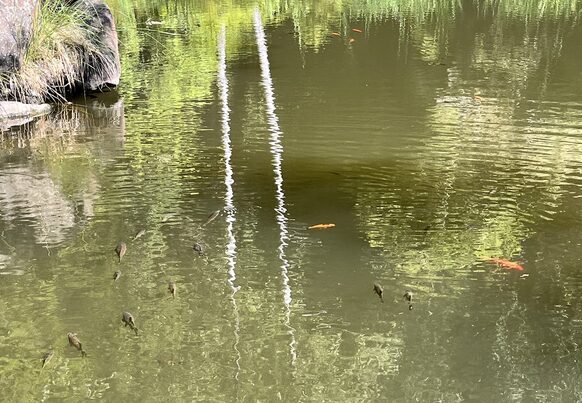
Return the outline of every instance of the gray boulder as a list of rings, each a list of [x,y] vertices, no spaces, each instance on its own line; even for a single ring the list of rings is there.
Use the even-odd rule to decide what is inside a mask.
[[[42,24],[40,8],[44,0],[0,0],[0,73],[13,73],[18,76],[16,81],[4,79],[4,84],[0,86],[0,99],[33,102],[40,102],[72,95],[82,92],[102,91],[116,87],[119,83],[121,71],[118,49],[118,39],[114,20],[110,10],[103,0],[62,0],[66,5],[83,10],[85,17],[85,23],[91,30],[91,49],[72,47],[67,59],[77,63],[71,75],[70,63],[64,63],[62,73],[57,69],[38,67],[39,76],[28,80],[29,74],[17,75],[23,64],[23,58],[29,45],[35,24]],[[70,69],[65,73],[64,68]]]
[[[32,26],[39,1],[37,0],[0,0],[0,72],[14,71],[20,67],[23,55],[27,48],[30,38],[32,30]]]
[[[31,104],[27,104],[11,101],[5,101],[0,103],[0,131],[4,131],[11,127],[24,124],[30,121],[34,118],[48,113],[52,110],[49,104],[41,104],[37,105]]]
[[[85,10],[89,19],[87,22],[98,34],[98,39],[101,49],[101,58],[89,60],[89,65],[95,67],[85,71],[83,75],[84,80],[84,89],[90,91],[100,91],[116,87],[119,83],[121,72],[120,61],[118,49],[118,38],[115,23],[111,12],[108,6],[101,0],[73,0],[69,3],[76,4]]]

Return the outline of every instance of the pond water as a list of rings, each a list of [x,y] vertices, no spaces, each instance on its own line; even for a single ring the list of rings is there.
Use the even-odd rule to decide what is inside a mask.
[[[271,2],[235,4],[176,0],[139,2],[110,1],[117,17],[123,67],[122,84],[117,92],[79,100],[28,126],[2,134],[0,152],[0,401],[463,401],[582,401],[582,271],[579,263],[582,256],[582,30],[577,2],[530,1],[514,8],[507,2],[456,2],[402,1]],[[68,345],[67,332],[76,332],[88,357]],[[138,329],[137,335],[121,322],[122,311],[132,312]],[[119,262],[114,250],[119,240],[127,243],[127,252]],[[41,356],[52,347],[55,356],[42,369]],[[374,282],[383,286],[383,303],[373,290]],[[169,280],[178,285],[175,299],[168,292]],[[336,224],[332,229],[307,229],[315,224]],[[490,259],[504,259],[521,267],[497,264]],[[407,289],[413,293],[411,304],[402,297]],[[220,214],[207,224],[210,213]]]

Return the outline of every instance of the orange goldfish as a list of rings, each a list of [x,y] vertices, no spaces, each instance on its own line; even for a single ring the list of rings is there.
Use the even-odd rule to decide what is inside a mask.
[[[495,258],[490,258],[492,259],[488,259],[488,261],[496,264],[506,269],[512,269],[520,271],[524,271],[524,267],[517,263],[509,261],[510,260]]]
[[[319,224],[313,225],[308,227],[308,229],[326,229],[335,227],[335,224],[329,223],[331,224]]]

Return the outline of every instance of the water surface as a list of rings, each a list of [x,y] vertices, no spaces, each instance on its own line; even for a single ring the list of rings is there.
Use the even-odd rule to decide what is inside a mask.
[[[232,5],[183,1],[130,3],[113,1],[121,42],[123,77],[118,93],[81,99],[28,126],[2,134],[0,152],[0,397],[6,401],[193,401],[576,401],[582,399],[580,348],[582,329],[580,213],[582,206],[582,76],[580,72],[582,34],[577,7],[510,7],[507,3],[444,2],[439,9],[427,2],[363,3],[356,1],[308,6],[303,2]],[[127,309],[137,318],[138,336],[123,326],[120,314]],[[495,257],[521,263],[524,271],[508,270],[487,261]],[[78,333],[88,358],[66,344],[69,331]],[[129,245],[120,263],[113,249],[121,239]],[[41,370],[41,354],[53,346],[55,357]],[[384,285],[384,303],[372,292],[374,281]],[[335,228],[309,231],[308,225],[333,222]],[[179,286],[175,300],[166,289],[171,279]],[[406,289],[413,292],[412,309],[402,297]],[[207,216],[218,209],[221,215],[206,225]],[[195,242],[205,247],[202,255],[191,249]]]

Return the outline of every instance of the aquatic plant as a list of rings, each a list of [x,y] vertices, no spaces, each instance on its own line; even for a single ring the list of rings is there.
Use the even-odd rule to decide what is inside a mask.
[[[520,18],[526,21],[538,20],[542,18],[554,18],[560,20],[565,20],[569,18],[579,19],[582,5],[578,0],[525,0],[517,2],[494,0],[486,0],[482,5],[481,10],[484,12],[490,12],[494,15],[504,15],[508,17]]]
[[[85,71],[105,75],[116,67],[105,56],[106,51],[95,27],[90,24],[91,17],[86,7],[79,3],[72,4],[64,0],[45,0],[39,8],[37,17],[33,25],[30,40],[24,54],[20,68],[16,71],[3,73],[0,77],[0,99],[27,102],[64,101],[66,96],[85,80]]]

